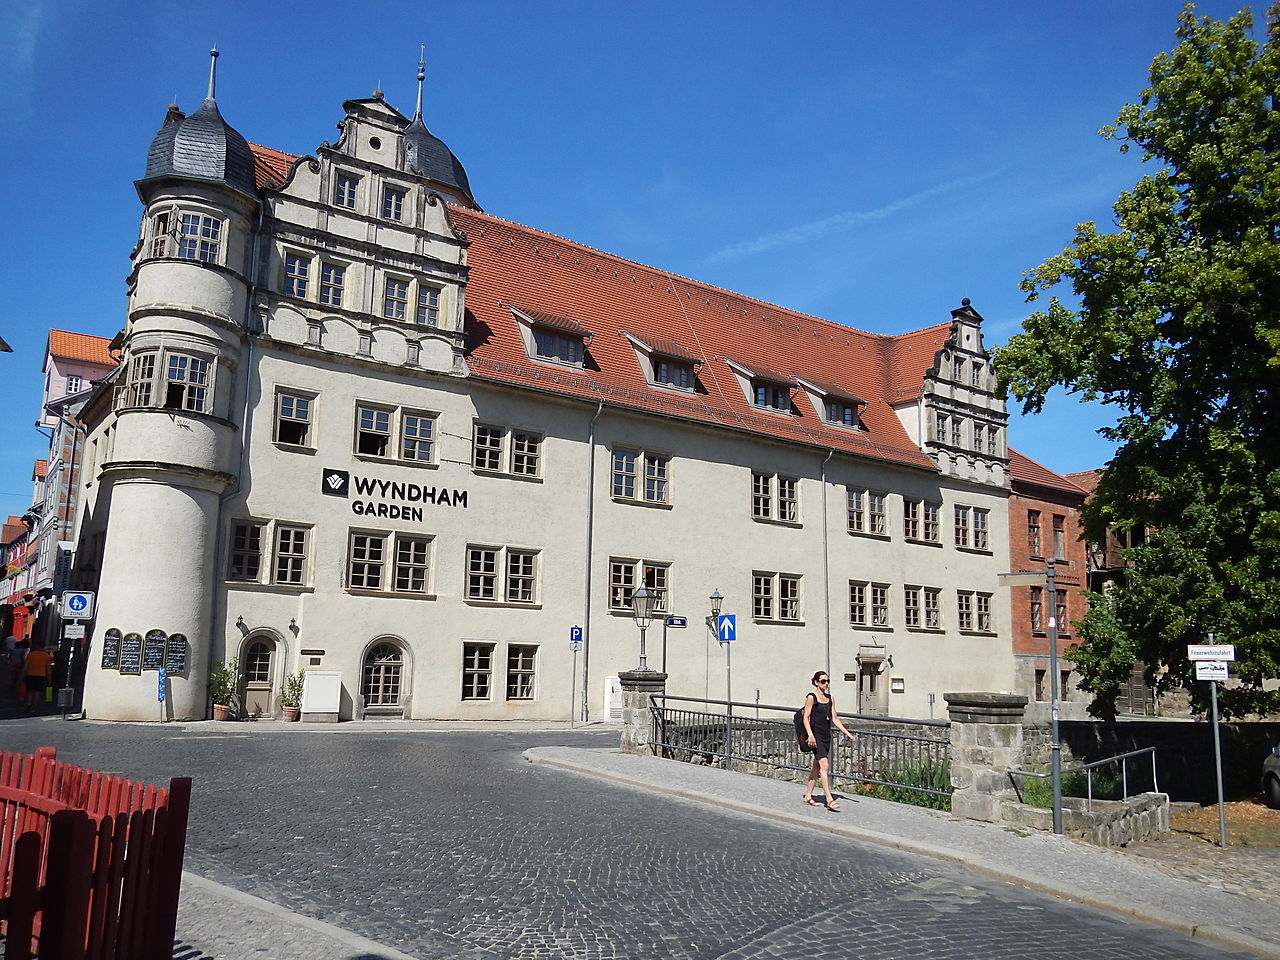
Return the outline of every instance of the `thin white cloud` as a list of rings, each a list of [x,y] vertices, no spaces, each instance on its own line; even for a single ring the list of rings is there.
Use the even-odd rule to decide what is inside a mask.
[[[949,180],[912,195],[886,204],[872,210],[843,212],[825,218],[726,246],[708,258],[708,263],[720,263],[780,248],[811,242],[828,235],[865,223],[879,221],[947,193],[958,191],[996,177],[1009,169],[1006,164],[980,174]]]
[[[0,36],[6,37],[7,66],[4,71],[14,78],[28,78],[34,66],[36,49],[45,10],[44,0],[31,0],[27,3],[16,0],[6,0],[0,7]]]

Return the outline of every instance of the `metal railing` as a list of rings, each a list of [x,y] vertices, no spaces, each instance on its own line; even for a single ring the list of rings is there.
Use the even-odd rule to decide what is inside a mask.
[[[757,773],[774,770],[810,772],[813,754],[801,752],[794,729],[794,707],[741,702],[713,701],[659,694],[652,701],[653,731],[651,740],[659,756]],[[934,806],[947,806],[951,792],[948,721],[924,720],[842,713],[838,714],[857,739],[852,744],[840,736],[834,739],[831,761],[832,782],[850,783],[883,797]]]
[[[1086,810],[1092,813],[1093,793],[1093,770],[1119,763],[1121,774],[1121,785],[1122,795],[1118,798],[1099,798],[1111,800],[1124,800],[1135,794],[1130,794],[1128,759],[1150,753],[1151,763],[1151,783],[1150,792],[1159,792],[1156,767],[1155,747],[1147,747],[1094,761],[1063,768],[1060,772],[1065,779],[1069,774],[1084,772],[1086,776]],[[1036,772],[1010,768],[1007,772],[1017,794],[1020,802],[1025,802],[1023,795],[1023,786],[1018,778],[1047,779],[1053,775],[1048,772]]]

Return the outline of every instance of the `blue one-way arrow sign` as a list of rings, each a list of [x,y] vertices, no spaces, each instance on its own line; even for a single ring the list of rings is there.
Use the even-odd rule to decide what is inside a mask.
[[[721,614],[718,618],[717,625],[718,639],[722,642],[732,641],[736,639],[736,615],[730,614]]]

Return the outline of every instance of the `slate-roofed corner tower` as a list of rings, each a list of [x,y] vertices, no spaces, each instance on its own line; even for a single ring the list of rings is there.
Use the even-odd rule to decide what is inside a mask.
[[[158,629],[188,638],[187,672],[170,678],[169,715],[177,719],[204,717],[220,500],[234,485],[239,467],[238,409],[244,402],[240,376],[250,320],[250,272],[258,207],[253,154],[245,139],[223,120],[215,100],[216,50],[211,52],[208,96],[189,117],[172,104],[148,151],[144,176],[135,184],[145,209],[129,282],[128,309],[122,340],[123,375],[116,388],[114,435],[100,475],[101,489],[110,491],[110,525],[103,544],[96,633],[114,627],[126,632]],[[84,704],[88,717],[155,720],[158,713],[155,675],[132,676],[109,670],[89,670]]]

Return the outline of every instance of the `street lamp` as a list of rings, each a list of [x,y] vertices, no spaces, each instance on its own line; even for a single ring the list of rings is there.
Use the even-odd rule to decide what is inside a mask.
[[[652,620],[653,611],[657,598],[656,594],[645,586],[641,586],[632,593],[631,602],[633,613],[633,618],[640,631],[640,655],[639,670],[648,671],[645,642],[645,632]]]
[[[1007,587],[1044,585],[1049,606],[1048,632],[1050,684],[1052,816],[1054,834],[1062,834],[1061,745],[1059,734],[1059,690],[1057,656],[1057,607],[1055,569],[1055,558],[1046,558],[1046,569],[1043,573],[1038,571],[1003,573],[998,575],[1002,584]]]
[[[720,642],[726,653],[726,712],[725,753],[724,762],[726,771],[731,768],[732,746],[732,715],[730,643]],[[711,612],[706,621],[709,628],[719,640],[718,619],[722,609],[723,597],[716,588],[709,597],[710,608]]]

